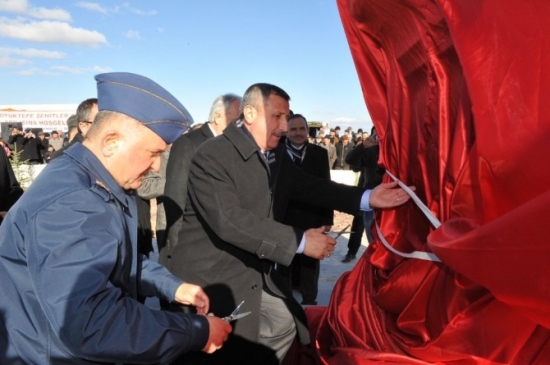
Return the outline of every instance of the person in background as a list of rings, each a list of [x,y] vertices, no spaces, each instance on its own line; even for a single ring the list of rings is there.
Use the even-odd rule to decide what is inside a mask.
[[[10,136],[8,139],[8,144],[11,148],[13,152],[18,153],[22,153],[24,147],[25,133],[16,126],[13,126],[12,129]]]
[[[134,193],[150,169],[159,170],[160,156],[175,135],[181,134],[193,120],[183,105],[161,86],[140,75],[119,72],[96,75],[100,111],[82,143],[75,143],[62,155],[50,162],[7,215],[0,229],[0,356],[0,364],[31,364],[166,363],[188,350],[212,352],[221,347],[231,329],[230,324],[215,316],[209,315],[210,299],[199,286],[184,282],[170,274],[164,267],[136,253],[136,207]],[[154,310],[137,301],[139,296],[159,296],[165,299],[196,306],[198,315]]]
[[[76,124],[78,132],[73,135],[69,132],[68,144],[59,150],[57,150],[52,158],[56,158],[63,154],[65,150],[75,143],[82,143],[98,112],[98,102],[97,98],[90,98],[81,102],[77,108],[76,117],[69,117],[67,123],[72,125]]]
[[[306,118],[299,114],[294,114],[288,120],[288,131],[285,139],[281,139],[280,143],[284,145],[289,156],[295,165],[310,175],[330,180],[330,170],[328,166],[328,155],[322,147],[309,144],[307,140],[308,127]],[[317,301],[319,274],[320,270],[320,260],[301,254],[296,254],[288,268],[282,265],[278,266],[279,271],[289,278],[289,287],[298,289],[302,296],[302,305],[316,305]],[[333,221],[333,211],[329,209],[323,209],[307,203],[296,201],[290,201],[282,223],[305,230],[312,228],[324,227],[325,231],[330,231]]]
[[[378,166],[379,150],[379,144],[377,132],[375,127],[372,127],[370,136],[365,138],[361,144],[357,145],[354,149],[350,151],[346,157],[346,162],[355,168],[361,169],[364,180],[363,187],[369,189],[373,189],[381,184],[384,170]],[[371,227],[375,216],[373,211],[363,211],[364,227],[369,243],[374,242],[371,231]],[[348,246],[348,252],[343,262],[348,262],[356,258],[360,243],[359,239],[359,243],[352,247]]]
[[[17,201],[23,193],[23,191],[17,180],[7,155],[4,148],[0,148],[0,226],[8,211]]]
[[[52,145],[48,145],[47,149],[44,154],[43,157],[44,163],[46,163],[46,164],[50,162],[55,152],[55,150],[53,146]]]
[[[189,171],[192,159],[198,147],[204,142],[221,134],[230,123],[238,119],[242,98],[236,94],[228,93],[216,97],[210,108],[208,122],[203,124],[200,128],[185,134],[176,140],[170,151],[170,156],[166,168],[166,182],[162,201],[166,215],[166,231],[164,235],[165,240],[159,241],[161,249],[159,262],[171,269],[170,259],[172,250],[178,242],[183,220],[183,213],[187,204]]]
[[[335,146],[331,143],[331,138],[329,134],[328,134],[323,137],[321,144],[322,147],[326,149],[328,154],[329,160],[329,168],[332,169],[337,158],[336,150]]]
[[[67,127],[68,129],[66,133],[64,133],[63,143],[63,147],[67,146],[79,133],[78,128],[78,124],[76,119],[76,115],[74,114],[69,117],[66,122],[67,123]]]
[[[349,138],[347,135],[343,135],[340,140],[335,146],[337,157],[333,169],[338,170],[351,170],[349,163],[348,165],[345,160],[348,153],[352,150],[353,146],[349,142]]]
[[[54,149],[54,151],[56,151],[60,150],[63,146],[63,140],[60,136],[58,132],[59,131],[52,131],[51,134],[51,136],[48,142]]]
[[[36,137],[33,131],[28,127],[24,132],[24,138],[22,143],[23,147],[23,150],[19,159],[26,164],[33,165],[42,163],[42,146],[41,139]]]

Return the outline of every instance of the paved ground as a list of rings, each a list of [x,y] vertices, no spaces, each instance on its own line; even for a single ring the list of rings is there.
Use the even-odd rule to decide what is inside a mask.
[[[321,267],[319,283],[319,291],[317,301],[319,306],[324,306],[328,305],[332,292],[333,288],[337,281],[344,272],[352,270],[356,263],[358,258],[363,254],[368,244],[368,242],[365,236],[363,236],[362,245],[357,255],[357,259],[348,263],[342,263],[341,261],[347,253],[347,245],[349,234],[345,234],[338,238],[336,248],[332,256],[321,261]],[[300,293],[294,290],[294,296],[300,303],[302,299]]]

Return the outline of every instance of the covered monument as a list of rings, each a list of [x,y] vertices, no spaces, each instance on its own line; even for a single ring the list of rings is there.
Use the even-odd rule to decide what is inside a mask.
[[[387,242],[399,252],[432,252],[441,262],[403,257],[388,250],[378,237],[352,271],[341,278],[334,290],[329,307],[309,310],[316,342],[316,359],[325,364],[550,364],[550,276],[547,269],[550,258],[550,234],[545,230],[550,223],[550,171],[544,163],[550,154],[550,25],[550,1],[540,0],[337,0],[342,20],[368,108],[380,137],[380,164],[406,184],[416,186],[418,195],[442,224],[436,229],[412,202],[393,211],[378,212],[376,219]]]

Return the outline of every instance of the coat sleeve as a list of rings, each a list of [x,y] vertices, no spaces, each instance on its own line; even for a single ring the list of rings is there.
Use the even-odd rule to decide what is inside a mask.
[[[166,217],[166,235],[167,243],[173,246],[177,245],[179,233],[183,224],[183,212],[187,202],[189,170],[194,153],[194,148],[192,142],[184,135],[177,140],[172,146],[166,169],[166,181],[164,191],[164,206]]]
[[[359,212],[361,199],[365,189],[334,182],[332,180],[319,177],[308,174],[291,163],[285,162],[285,168],[281,170],[284,174],[283,178],[287,181],[286,185],[290,199],[293,200],[315,205],[321,208],[336,210],[350,214],[356,214]]]
[[[320,162],[320,171],[318,176],[329,181],[331,180],[330,169],[328,165],[328,156],[325,152],[319,155]],[[328,226],[333,226],[334,213],[333,209],[325,208],[320,208],[319,211],[319,216],[322,217],[322,221],[323,225]]]
[[[28,267],[37,298],[55,337],[72,356],[98,362],[117,362],[146,363],[167,362],[186,351],[201,349],[206,343],[209,329],[207,320],[201,316],[152,310],[130,297],[125,289],[129,284],[123,272],[128,270],[123,268],[130,263],[131,248],[126,247],[124,234],[118,219],[113,219],[113,207],[103,201],[94,194],[80,190],[71,194],[67,194],[36,214],[29,223],[25,232]]]

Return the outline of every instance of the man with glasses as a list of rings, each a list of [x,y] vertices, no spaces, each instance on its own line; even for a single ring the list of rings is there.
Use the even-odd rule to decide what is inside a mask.
[[[82,143],[95,118],[95,117],[98,112],[98,102],[97,98],[89,98],[80,103],[78,107],[77,106],[76,116],[78,132],[72,140],[65,146],[59,150],[55,152],[51,159],[53,159],[63,154],[65,150],[71,146],[75,143]]]

